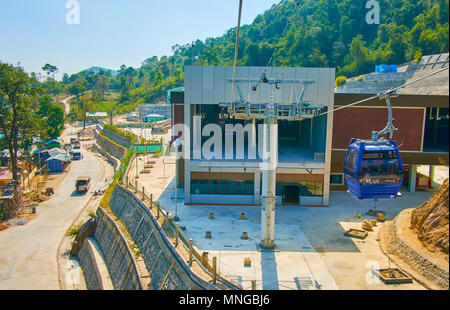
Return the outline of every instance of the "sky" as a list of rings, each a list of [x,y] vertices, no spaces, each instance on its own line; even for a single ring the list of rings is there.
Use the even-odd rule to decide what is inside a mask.
[[[237,26],[239,0],[65,0],[0,0],[0,61],[15,64],[20,62],[27,72],[42,72],[42,68],[47,62],[59,68],[58,78],[64,73],[72,74],[93,66],[114,69],[118,69],[123,64],[138,68],[144,60],[155,55],[159,57],[172,54],[171,47],[176,44],[187,44],[197,39],[204,40],[209,37],[222,36],[228,29]],[[242,24],[250,24],[256,16],[281,0],[243,0]],[[73,2],[79,2],[79,24],[75,19]]]

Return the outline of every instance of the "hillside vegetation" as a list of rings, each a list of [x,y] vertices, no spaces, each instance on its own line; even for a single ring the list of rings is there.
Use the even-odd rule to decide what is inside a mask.
[[[374,71],[375,64],[399,64],[409,61],[418,60],[424,55],[449,52],[449,0],[387,0],[379,1],[381,14],[379,25],[366,23],[366,14],[370,11],[366,7],[367,0],[300,0],[298,7],[294,1],[283,0],[255,18],[252,24],[242,26],[239,50],[238,65],[255,66],[266,66],[276,46],[278,51],[271,65],[279,66],[336,67],[338,76],[350,77]],[[92,108],[98,107],[107,108],[117,113],[121,113],[132,110],[139,104],[163,101],[167,90],[183,85],[184,77],[183,66],[188,65],[232,65],[234,56],[236,28],[228,29],[222,37],[210,38],[172,47],[173,54],[159,58],[155,56],[145,60],[140,68],[121,66],[118,72],[103,70],[87,70],[71,76],[65,76],[63,82],[68,87],[78,83],[83,85],[84,89],[94,89],[97,93]],[[103,95],[106,91],[112,91],[118,95],[118,99],[106,100]],[[284,37],[279,40],[293,11],[294,15]]]

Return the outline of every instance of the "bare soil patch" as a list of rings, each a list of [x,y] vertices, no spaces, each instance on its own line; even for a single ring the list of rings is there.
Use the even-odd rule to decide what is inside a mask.
[[[432,253],[445,253],[447,256],[447,261],[448,263],[449,245],[449,180],[447,179],[438,191],[427,201],[412,211],[410,225],[411,230],[416,233],[418,239],[427,250]]]

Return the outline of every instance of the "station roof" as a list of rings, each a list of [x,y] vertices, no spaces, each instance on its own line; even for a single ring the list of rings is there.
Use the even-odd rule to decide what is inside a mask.
[[[87,112],[86,115],[88,117],[106,117],[108,116],[107,112]]]
[[[378,73],[375,72],[348,79],[344,85],[335,89],[335,94],[377,94],[385,91],[405,84],[439,70],[449,65],[449,52],[442,54],[423,56],[421,61],[417,64],[410,63],[398,66],[398,72]],[[399,89],[398,94],[405,95],[448,96],[449,92],[449,86],[448,71],[445,70],[436,74]]]

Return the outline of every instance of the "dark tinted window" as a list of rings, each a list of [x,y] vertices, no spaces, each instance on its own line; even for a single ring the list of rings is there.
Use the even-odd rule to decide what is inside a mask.
[[[356,149],[350,148],[348,151],[346,161],[345,159],[344,169],[348,171],[349,172],[354,172],[355,170],[358,153]]]

